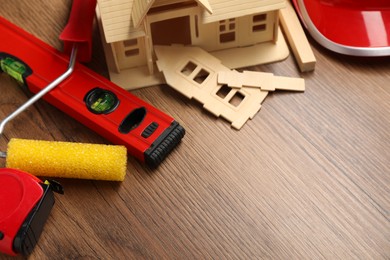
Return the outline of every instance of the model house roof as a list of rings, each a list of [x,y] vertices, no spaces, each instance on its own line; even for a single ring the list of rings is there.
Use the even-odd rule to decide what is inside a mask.
[[[166,1],[146,0],[134,0],[134,2],[132,12],[132,16],[133,24],[137,27],[140,25],[143,19],[147,13],[148,11],[153,5],[156,2],[160,5],[164,4],[160,2],[166,2],[170,3],[175,2],[184,2],[182,1]],[[197,3],[210,13],[212,12],[211,7],[208,1],[209,0],[195,0]]]
[[[209,2],[213,11],[212,14],[205,12],[204,11],[202,19],[203,23],[207,23],[239,17],[248,15],[276,10],[280,9],[285,7],[285,0],[209,0]]]
[[[143,28],[139,26],[150,8],[157,5],[163,5],[166,3],[180,3],[189,1],[169,0],[98,0],[98,4],[106,39],[108,43],[124,40],[145,35]],[[258,13],[281,9],[285,6],[285,0],[196,0],[199,6],[203,8],[202,19],[202,23],[209,23],[232,18]]]

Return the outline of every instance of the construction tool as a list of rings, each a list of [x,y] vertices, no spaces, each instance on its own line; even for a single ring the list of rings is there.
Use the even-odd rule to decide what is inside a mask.
[[[54,181],[42,181],[29,173],[38,175],[62,177],[98,179],[122,181],[126,173],[127,151],[124,146],[85,144],[62,142],[52,142],[16,139],[11,139],[8,145],[8,153],[1,152],[0,157],[7,157],[6,168],[0,169],[0,252],[12,255],[20,254],[27,256],[32,252],[38,240],[55,201],[53,192],[64,193],[61,185]],[[63,39],[73,41],[69,63],[65,72],[48,83],[40,76],[33,77],[34,84],[38,82],[43,86],[36,94],[2,121],[0,125],[0,138],[7,123],[67,79],[73,73],[78,49],[80,48],[84,54],[81,59],[87,59],[90,54],[87,50],[91,45],[85,44],[76,37],[72,38],[71,30],[64,30]],[[35,75],[35,65],[31,68],[13,54],[30,54],[24,49],[19,53],[12,50],[23,47],[8,42],[0,47],[0,68],[20,83],[30,87],[26,80],[31,75]],[[76,8],[85,11],[84,7],[90,8],[95,0],[77,0],[71,9]],[[0,17],[0,27],[4,32],[16,28]],[[0,42],[5,43],[10,34],[5,33]],[[19,42],[29,40],[22,37],[11,38]],[[71,15],[74,24],[75,15]],[[61,60],[66,61],[65,56]],[[23,31],[24,36],[28,35]]]
[[[0,123],[0,137],[3,132],[5,125],[14,118],[57,86],[71,75],[74,70],[78,49],[81,48],[79,60],[86,62],[90,60],[91,56],[91,48],[92,26],[94,15],[94,11],[96,4],[96,0],[74,0],[69,20],[66,26],[60,36],[60,38],[64,43],[64,52],[70,53],[69,64],[67,70],[42,89],[26,102],[7,117]],[[16,79],[20,84],[24,84],[23,74],[27,72],[28,74],[32,73],[31,69],[27,68],[22,61],[15,57],[2,53],[0,56],[0,69]]]
[[[127,168],[127,151],[125,147],[120,145],[87,144],[82,143],[34,140],[12,138],[8,144],[6,163],[6,168],[12,168],[19,169],[37,176],[46,177],[69,178],[115,181],[123,181],[125,177]]]
[[[3,123],[2,128],[4,128],[4,124],[41,97],[48,102],[74,118],[115,144],[126,146],[129,154],[134,156],[141,161],[152,167],[158,166],[179,143],[185,134],[184,128],[171,117],[114,84],[105,78],[87,68],[75,60],[77,50],[73,46],[77,45],[81,54],[81,46],[89,46],[88,43],[83,45],[79,42],[82,32],[74,33],[75,37],[70,33],[77,23],[68,23],[70,29],[61,35],[67,46],[72,46],[73,51],[70,59],[66,54],[60,52],[6,20],[0,17],[0,34],[3,38],[0,42],[0,62],[2,70],[24,85],[33,93],[38,93],[36,98],[14,113]],[[76,6],[84,0],[78,0],[72,5]],[[47,91],[50,85],[51,90]],[[84,15],[74,15],[82,17]]]
[[[86,144],[62,142],[51,142],[15,139],[8,144],[8,157],[6,152],[1,152],[0,157],[7,157],[6,167],[16,168],[40,176],[64,177],[106,180],[123,181],[126,171],[127,153],[123,146],[114,146]],[[6,124],[38,100],[51,91],[67,79],[74,71],[78,49],[80,49],[79,56],[84,61],[91,59],[91,47],[92,25],[96,0],[74,0],[69,20],[60,37],[64,42],[65,49],[71,52],[67,70],[39,91],[31,98],[7,117],[0,124],[0,135],[1,137]],[[36,74],[20,60],[12,55],[4,55],[3,52],[0,56],[0,68],[14,78],[21,84],[25,84],[26,72],[30,75]],[[100,106],[95,102],[91,105],[95,110],[105,108],[108,103],[100,102]],[[95,170],[97,165],[100,165],[99,170]]]
[[[0,172],[0,252],[14,256],[18,254],[26,256],[30,254],[34,248],[41,234],[44,225],[49,215],[54,203],[54,192],[63,194],[62,186],[54,181],[43,181],[32,175],[16,169],[2,168]]]

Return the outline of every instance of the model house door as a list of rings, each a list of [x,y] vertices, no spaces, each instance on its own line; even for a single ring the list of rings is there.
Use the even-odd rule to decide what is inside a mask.
[[[190,16],[180,16],[182,17],[177,17],[151,23],[150,26],[152,38],[153,45],[169,45],[174,44],[191,45]]]

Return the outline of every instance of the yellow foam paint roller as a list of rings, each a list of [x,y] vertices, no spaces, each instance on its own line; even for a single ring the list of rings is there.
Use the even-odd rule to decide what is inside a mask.
[[[115,145],[89,144],[68,142],[33,140],[20,139],[12,138],[8,144],[6,160],[6,167],[18,169],[25,171],[37,176],[48,177],[72,178],[117,181],[123,181],[126,173],[127,166],[127,150],[125,146]]]

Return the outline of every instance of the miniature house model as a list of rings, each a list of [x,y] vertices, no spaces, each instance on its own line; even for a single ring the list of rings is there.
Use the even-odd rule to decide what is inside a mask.
[[[199,47],[221,60],[224,65],[230,68],[237,68],[244,67],[281,60],[287,57],[289,53],[287,45],[279,28],[279,10],[285,7],[285,0],[127,0],[98,0],[98,6],[97,11],[111,80],[126,89],[158,84],[165,82],[162,74],[156,69],[154,47],[158,45],[186,45]]]

